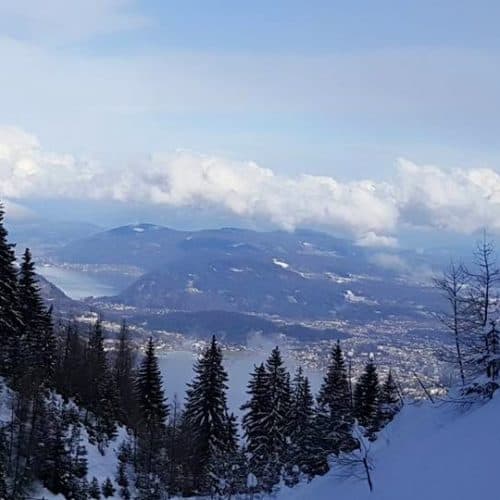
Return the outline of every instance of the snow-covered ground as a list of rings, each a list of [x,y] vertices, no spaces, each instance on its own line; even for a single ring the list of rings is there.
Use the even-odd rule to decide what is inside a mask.
[[[367,483],[359,480],[341,478],[341,471],[332,469],[327,475],[291,489],[283,489],[278,496],[279,500],[403,500],[468,500],[500,498],[500,393],[491,402],[464,412],[449,404],[433,405],[429,403],[407,406],[381,434],[377,442],[372,444],[371,454],[374,468],[372,472],[374,491],[370,493]]]
[[[334,466],[328,474],[292,488],[284,488],[277,494],[277,500],[398,500],[458,500],[499,499],[500,483],[499,479],[500,463],[500,393],[491,402],[465,411],[449,403],[431,404],[427,402],[405,406],[393,422],[381,433],[369,452],[373,464],[372,477],[374,489],[371,493],[365,480],[344,477],[346,471]],[[117,465],[116,450],[120,442],[125,436],[122,429],[119,438],[107,448],[105,457],[85,439],[88,455],[89,469],[88,478],[97,477],[101,484],[109,476],[113,481]],[[61,499],[44,490],[39,490],[35,493],[48,499]]]

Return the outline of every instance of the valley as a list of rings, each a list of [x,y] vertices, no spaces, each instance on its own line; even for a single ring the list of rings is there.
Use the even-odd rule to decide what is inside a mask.
[[[352,372],[354,378],[364,365],[369,354],[373,353],[383,371],[392,368],[398,374],[403,391],[421,398],[422,390],[414,372],[429,389],[438,392],[449,382],[450,370],[441,362],[449,348],[448,340],[434,314],[441,306],[440,298],[431,285],[430,275],[443,263],[438,257],[395,249],[362,248],[349,241],[310,231],[260,233],[246,230],[228,229],[182,232],[147,223],[116,228],[67,243],[40,255],[38,272],[68,295],[68,301],[59,311],[61,315],[89,322],[101,314],[111,339],[116,334],[122,319],[126,320],[139,347],[151,334],[157,340],[159,351],[169,354],[195,351],[215,333],[227,353],[239,352],[250,358],[249,369],[277,343],[285,349],[291,365],[300,364],[312,372],[321,373],[326,365],[330,349],[338,339],[352,355]]]

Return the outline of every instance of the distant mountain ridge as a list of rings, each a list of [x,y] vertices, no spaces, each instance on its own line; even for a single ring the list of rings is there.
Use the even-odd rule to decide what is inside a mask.
[[[191,231],[180,231],[152,224],[136,224],[115,228],[71,243],[54,252],[54,257],[61,261],[80,264],[138,266],[144,270],[144,274],[116,297],[106,300],[136,307],[192,312],[216,310],[268,315],[295,319],[330,319],[340,317],[378,318],[394,314],[415,316],[435,303],[436,295],[432,289],[401,278],[399,270],[378,265],[374,257],[380,254],[381,250],[360,247],[347,240],[314,231],[301,230],[291,233],[282,231],[262,232],[232,228]],[[413,268],[423,258],[408,252],[405,257],[413,260]],[[401,259],[402,251],[392,251],[393,259]],[[381,281],[384,285],[383,295],[380,290]]]

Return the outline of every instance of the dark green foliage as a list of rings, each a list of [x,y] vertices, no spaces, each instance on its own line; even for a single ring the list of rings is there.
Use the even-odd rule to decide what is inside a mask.
[[[1,426],[0,429],[0,498],[2,499],[7,498],[8,493],[7,484],[7,471],[8,451],[5,427]]]
[[[44,459],[38,477],[49,490],[56,494],[61,494],[69,498],[85,498],[87,488],[86,479],[87,469],[86,448],[82,445],[81,428],[78,413],[72,409],[68,409],[61,405],[53,398],[49,403],[46,422],[46,436],[44,446]]]
[[[136,407],[135,394],[133,389],[134,385],[134,357],[130,342],[128,328],[124,320],[121,327],[119,337],[119,342],[114,365],[113,373],[114,381],[117,391],[118,404],[120,411],[118,417],[122,423],[130,427],[135,426],[135,419],[137,411]]]
[[[116,475],[116,481],[119,488],[120,499],[121,498],[125,500],[130,500],[131,496],[129,486],[130,485],[129,478],[129,474],[128,470],[132,456],[132,451],[131,447],[129,443],[124,442],[120,446],[118,456],[118,465]]]
[[[299,481],[301,474],[311,477],[315,475],[325,473],[328,469],[325,452],[319,445],[321,437],[316,424],[316,416],[314,406],[314,399],[312,395],[309,380],[303,373],[300,367],[296,373],[292,386],[291,408],[289,415],[289,424],[288,429],[289,441],[287,449],[287,481],[291,486]]]
[[[85,380],[86,387],[81,387],[84,395],[84,404],[91,414],[87,414],[87,422],[91,437],[98,443],[101,451],[103,446],[116,435],[116,422],[118,411],[118,395],[104,349],[102,324],[99,317],[92,329],[86,349]]]
[[[0,374],[7,375],[15,381],[21,369],[22,354],[21,349],[23,332],[21,314],[19,310],[18,283],[15,262],[14,246],[9,243],[7,239],[8,234],[4,226],[4,212],[3,205],[0,204]]]
[[[283,362],[279,348],[275,346],[265,364],[266,372],[266,381],[268,397],[268,412],[262,423],[264,432],[268,434],[269,438],[268,443],[268,454],[267,463],[261,480],[263,486],[266,491],[270,491],[278,482],[280,478],[287,461],[287,444],[289,420],[288,422],[291,400],[290,377]]]
[[[332,352],[330,363],[318,396],[318,424],[324,445],[324,450],[327,454],[332,453],[338,454],[342,451],[350,451],[356,447],[356,443],[352,436],[352,429],[354,421],[350,386],[342,350],[338,341]]]
[[[23,324],[24,340],[24,366],[23,371],[27,373],[31,381],[32,387],[53,387],[56,362],[56,341],[52,323],[52,310],[46,310],[42,300],[30,251],[26,248],[20,268],[18,290],[21,318]]]
[[[391,370],[390,369],[380,391],[379,405],[379,409],[381,424],[384,425],[391,421],[400,409],[400,401],[398,389]]]
[[[150,338],[148,344],[145,357],[142,362],[138,371],[135,388],[136,400],[137,400],[139,416],[139,426],[140,430],[146,430],[152,427],[164,427],[166,419],[168,415],[168,408],[163,390],[161,374],[156,356],[152,339]]]
[[[285,368],[278,346],[272,352],[265,365],[261,365],[255,369],[248,387],[249,401],[241,408],[246,411],[243,420],[243,426],[250,456],[249,469],[257,478],[262,488],[267,491],[271,491],[275,484],[279,481],[282,470],[287,461],[287,443],[291,400],[289,375]]]
[[[187,466],[194,481],[193,489],[199,493],[212,494],[217,490],[218,477],[212,474],[214,465],[226,454],[232,445],[228,440],[228,414],[226,393],[227,389],[227,374],[222,364],[222,353],[214,336],[210,345],[204,352],[194,366],[195,376],[188,389],[183,424],[190,437],[191,448]]]
[[[251,472],[257,477],[262,477],[263,472],[268,459],[269,447],[269,437],[264,430],[263,423],[270,411],[269,395],[267,389],[267,376],[264,363],[255,368],[249,381],[247,393],[250,399],[240,408],[246,412],[243,418],[242,423],[247,444],[247,450],[250,455],[249,467]]]
[[[89,497],[93,499],[100,500],[101,498],[101,490],[97,478],[93,477],[92,481],[90,483],[88,490]]]
[[[138,371],[135,389],[135,398],[137,402],[137,455],[136,460],[137,486],[142,498],[159,498],[161,487],[161,481],[166,473],[165,453],[166,443],[166,420],[168,416],[168,409],[162,385],[162,381],[152,339],[150,337],[145,356]]]
[[[64,327],[64,332],[61,336],[62,338],[59,345],[59,350],[58,361],[56,371],[56,390],[61,393],[66,400],[72,396],[79,404],[83,404],[87,389],[85,386],[86,382],[86,373],[84,353],[85,347],[79,333],[77,323],[71,322]]]
[[[86,372],[87,392],[85,395],[85,402],[89,410],[97,414],[99,410],[102,397],[103,382],[107,374],[107,365],[106,354],[104,350],[102,324],[99,317],[93,327],[90,333],[85,355],[86,355]]]
[[[102,494],[104,498],[114,497],[115,491],[116,491],[114,486],[110,478],[108,476],[102,486]]]
[[[359,424],[365,428],[369,437],[373,439],[375,434],[380,428],[381,424],[380,420],[379,407],[380,390],[379,386],[378,375],[375,365],[371,359],[366,365],[364,371],[356,384],[354,396],[355,408],[355,415],[358,420]]]

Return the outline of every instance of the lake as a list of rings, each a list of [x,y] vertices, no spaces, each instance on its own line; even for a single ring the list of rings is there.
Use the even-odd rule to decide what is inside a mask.
[[[255,365],[265,361],[271,352],[249,350],[247,351],[224,351],[224,365],[229,376],[228,401],[230,409],[237,415],[241,415],[240,406],[247,401],[247,385]],[[174,351],[164,355],[159,355],[159,364],[163,379],[165,391],[170,404],[176,394],[181,403],[184,402],[187,383],[193,379],[193,365],[196,360],[196,354],[188,351]],[[322,380],[322,373],[315,371],[305,371],[310,379],[313,391],[317,391]],[[292,376],[296,368],[296,362],[285,354],[284,359]]]
[[[110,296],[118,294],[121,290],[107,280],[101,278],[96,274],[50,265],[43,265],[36,269],[38,273],[58,287],[69,297],[76,300],[91,296],[97,297],[100,296]]]

